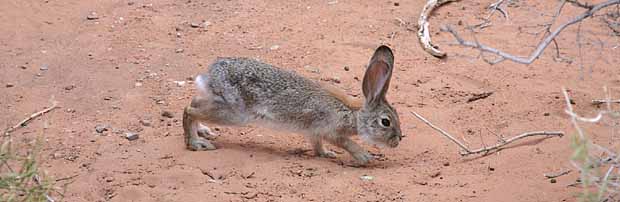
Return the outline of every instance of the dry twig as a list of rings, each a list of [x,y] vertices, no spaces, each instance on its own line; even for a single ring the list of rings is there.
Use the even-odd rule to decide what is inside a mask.
[[[620,99],[615,100],[599,99],[594,99],[596,100],[592,100],[592,104],[594,105],[598,105],[612,103],[620,103]]]
[[[28,117],[21,121],[17,124],[5,130],[4,136],[9,136],[9,134],[19,128],[23,127],[30,121],[40,116],[57,108],[57,102],[53,102],[53,104],[52,106],[38,112],[32,114]]]
[[[556,173],[545,173],[544,176],[549,179],[551,179],[559,177],[570,173],[571,172],[573,171],[569,169]]]
[[[435,45],[433,45],[431,40],[428,19],[432,12],[439,7],[449,2],[457,1],[459,0],[428,0],[423,8],[418,21],[418,30],[417,35],[420,43],[425,51],[436,57],[445,57],[446,53],[441,51],[437,49]]]
[[[587,8],[587,10],[564,24],[558,25],[556,29],[548,35],[538,44],[536,49],[527,57],[516,56],[500,50],[480,43],[476,41],[466,41],[453,29],[449,26],[445,26],[440,30],[451,33],[460,45],[477,49],[481,51],[491,53],[501,58],[494,61],[486,61],[490,64],[496,64],[505,60],[506,59],[523,64],[530,64],[534,61],[539,58],[542,53],[546,48],[563,30],[569,26],[582,21],[591,16],[598,11],[609,6],[620,4],[620,0],[608,0],[604,2],[592,5],[583,6],[583,8]],[[576,1],[571,1],[574,5]]]
[[[536,131],[523,133],[507,139],[500,139],[499,143],[488,147],[487,146],[477,149],[471,149],[448,133],[442,129],[434,125],[423,117],[415,112],[410,112],[415,116],[426,124],[440,133],[449,139],[456,144],[464,151],[459,152],[463,156],[472,155],[470,154],[488,153],[492,151],[497,151],[501,149],[505,146],[520,139],[533,136],[547,136],[545,137],[556,136],[561,137],[565,134],[560,131]]]

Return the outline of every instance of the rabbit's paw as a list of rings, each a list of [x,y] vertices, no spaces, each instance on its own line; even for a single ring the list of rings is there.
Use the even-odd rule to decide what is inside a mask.
[[[193,151],[198,151],[213,150],[217,149],[209,140],[202,138],[195,138],[191,139],[188,145],[188,148]]]
[[[328,150],[324,150],[324,151],[318,153],[319,156],[325,158],[336,158],[336,153],[332,151]]]
[[[359,152],[352,154],[355,159],[357,164],[361,166],[368,164],[369,161],[373,159],[373,156],[369,153],[365,151],[361,152]]]
[[[197,130],[197,135],[200,137],[204,138],[208,140],[212,140],[216,138],[218,135],[218,134],[213,132],[210,128],[204,125],[200,124],[199,123]]]

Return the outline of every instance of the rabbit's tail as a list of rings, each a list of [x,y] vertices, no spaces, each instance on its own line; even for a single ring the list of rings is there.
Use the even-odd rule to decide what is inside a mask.
[[[208,95],[208,80],[209,80],[208,76],[200,74],[201,75],[196,76],[195,81],[196,87],[201,95]]]

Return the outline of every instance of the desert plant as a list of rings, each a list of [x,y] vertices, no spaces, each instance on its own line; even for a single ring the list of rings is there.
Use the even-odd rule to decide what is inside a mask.
[[[40,176],[39,165],[37,159],[37,155],[39,152],[40,144],[37,143],[32,149],[25,149],[28,151],[16,151],[12,146],[12,142],[10,137],[3,137],[0,149],[0,201],[9,202],[18,202],[25,201],[29,202],[46,201],[50,202],[54,200],[46,194],[51,190],[52,186],[45,178]]]
[[[614,151],[611,146],[605,147],[595,143],[587,136],[587,132],[582,129],[580,123],[601,123],[607,120],[612,128],[611,133],[602,135],[607,135],[612,139],[612,143],[615,137],[613,127],[617,126],[616,122],[620,120],[620,111],[614,111],[611,106],[612,100],[608,98],[601,103],[607,105],[606,109],[598,112],[597,116],[590,118],[585,118],[580,116],[573,111],[568,94],[565,89],[563,92],[567,103],[567,107],[566,112],[570,117],[576,132],[572,140],[572,147],[574,151],[570,161],[576,169],[580,172],[580,176],[576,183],[583,188],[579,196],[580,201],[588,202],[615,201],[619,201],[620,185],[620,158],[617,151]]]

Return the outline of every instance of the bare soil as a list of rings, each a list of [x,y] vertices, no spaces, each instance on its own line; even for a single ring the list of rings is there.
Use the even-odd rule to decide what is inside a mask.
[[[57,100],[60,107],[12,134],[15,145],[33,147],[36,139],[42,139],[41,167],[50,179],[61,179],[58,186],[67,183],[64,201],[412,201],[575,201],[579,188],[566,187],[578,178],[577,171],[558,178],[554,184],[542,175],[570,168],[572,127],[565,113],[561,87],[569,88],[578,112],[590,115],[596,109],[589,100],[604,97],[602,86],[607,86],[617,95],[620,84],[620,41],[599,19],[589,19],[581,25],[584,33],[581,63],[576,42],[577,26],[569,28],[558,40],[563,56],[574,59],[572,63],[553,61],[554,50],[549,48],[535,64],[523,65],[507,62],[492,66],[477,58],[478,51],[454,46],[451,36],[438,30],[441,25],[450,24],[469,37],[464,27],[478,23],[489,12],[484,8],[493,1],[451,3],[437,11],[431,18],[434,40],[451,55],[442,61],[422,51],[410,25],[400,25],[396,17],[414,25],[425,1],[301,1],[115,0],[98,1],[4,0],[0,5],[0,126],[8,127]],[[194,153],[185,149],[181,127],[182,111],[195,93],[191,78],[202,71],[217,57],[235,56],[256,58],[316,80],[327,80],[352,95],[359,96],[362,74],[374,48],[383,43],[395,50],[396,66],[388,98],[399,112],[405,137],[397,149],[383,149],[364,144],[370,151],[385,156],[365,167],[351,167],[351,157],[340,149],[337,159],[316,158],[300,135],[257,127],[217,127],[219,150]],[[541,29],[533,27],[519,33],[518,26],[543,23],[549,20],[556,1],[512,1],[507,20],[497,13],[492,18],[494,24],[476,35],[480,41],[519,55],[527,55],[542,35],[531,34]],[[456,146],[415,118],[410,111],[416,111],[473,147],[494,144],[500,134],[506,137],[528,131],[561,130],[568,134],[562,138],[530,138],[499,152],[484,156],[460,157]],[[605,145],[613,145],[604,124],[585,127],[596,142]],[[471,96],[492,91],[489,97],[468,103]],[[560,22],[578,13],[579,9],[567,8]],[[138,133],[140,138],[131,142],[124,137],[126,132]],[[101,134],[94,130],[100,124],[108,129]],[[164,111],[170,112],[172,118],[161,116]]]

